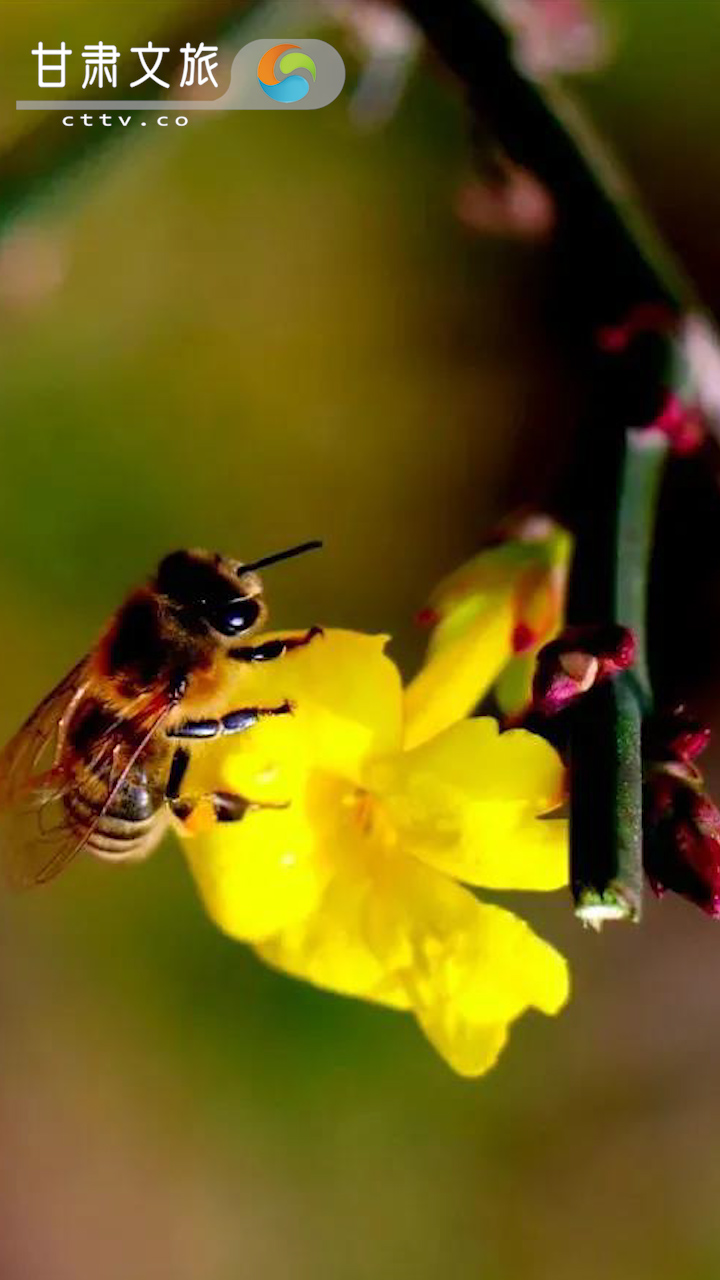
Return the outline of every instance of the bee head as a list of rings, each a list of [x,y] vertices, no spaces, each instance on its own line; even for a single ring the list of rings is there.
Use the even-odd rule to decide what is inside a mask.
[[[258,575],[251,572],[245,573],[239,563],[204,551],[175,551],[164,558],[158,569],[155,581],[156,588],[178,614],[183,625],[195,632],[210,629],[223,638],[233,638],[261,626],[267,613],[262,594],[262,584]]]
[[[194,631],[211,630],[224,639],[232,639],[261,627],[267,616],[261,580],[256,569],[316,547],[320,543],[309,543],[247,564],[200,550],[176,551],[165,557],[159,566],[154,585],[176,611],[184,625]]]

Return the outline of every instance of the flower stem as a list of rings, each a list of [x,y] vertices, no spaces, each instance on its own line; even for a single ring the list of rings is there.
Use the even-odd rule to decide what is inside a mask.
[[[634,669],[597,688],[581,701],[571,736],[571,874],[577,913],[586,922],[639,918],[642,892],[642,721],[652,701],[646,649],[646,597],[658,492],[668,445],[654,426],[669,388],[682,395],[682,351],[677,326],[684,313],[697,306],[692,287],[649,220],[621,170],[563,88],[537,83],[517,65],[511,38],[480,0],[406,0],[405,7],[420,25],[434,49],[463,82],[472,109],[514,162],[530,170],[550,190],[557,207],[557,231],[578,326],[586,325],[590,335],[607,323],[629,331],[632,316],[665,314],[666,319],[629,359],[627,349],[603,360],[591,391],[589,419],[583,432],[575,498],[577,539],[570,594],[570,620],[578,625],[616,621],[634,630],[639,655]]]
[[[542,84],[524,73],[516,61],[512,38],[479,0],[405,0],[405,7],[424,32],[435,51],[461,81],[481,125],[487,125],[512,161],[532,171],[554,196],[564,254],[569,254],[585,299],[591,302],[595,324],[623,317],[636,303],[662,303],[677,310],[692,299],[693,291],[682,270],[643,211],[630,182],[568,93],[556,83]]]
[[[664,433],[651,427],[627,430],[619,491],[615,564],[615,621],[633,631],[636,643],[636,657],[630,677],[645,715],[652,708],[652,691],[648,666],[646,636],[648,582],[656,512],[663,471],[668,453],[668,439]]]
[[[612,620],[633,630],[637,653],[633,668],[593,691],[578,705],[571,731],[571,880],[578,918],[597,927],[607,920],[640,919],[643,879],[642,856],[642,719],[651,710],[652,696],[646,649],[646,608],[648,576],[658,495],[668,443],[662,432],[648,428],[627,431],[620,461],[616,523],[609,551],[612,568]]]

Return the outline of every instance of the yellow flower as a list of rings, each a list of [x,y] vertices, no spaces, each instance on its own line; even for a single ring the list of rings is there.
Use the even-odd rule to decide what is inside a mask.
[[[572,541],[568,533],[544,515],[524,517],[507,527],[505,540],[480,553],[450,575],[436,588],[424,613],[433,626],[429,647],[430,660],[412,683],[406,696],[417,720],[416,731],[468,714],[493,684],[498,705],[507,716],[517,716],[529,702],[537,651],[557,634],[562,624]],[[437,672],[441,669],[450,677],[450,697]],[[478,686],[478,666],[484,671],[485,684]],[[453,674],[459,668],[466,675],[463,681]]]
[[[184,842],[189,863],[211,917],[229,935],[252,944],[263,960],[297,977],[335,991],[412,1012],[437,1051],[461,1074],[475,1076],[490,1068],[505,1042],[510,1023],[531,1005],[551,1015],[562,1007],[569,993],[565,960],[515,915],[482,901],[456,881],[493,888],[550,890],[563,885],[567,876],[566,828],[563,820],[539,818],[560,803],[563,769],[549,744],[522,729],[499,734],[495,721],[441,715],[442,690],[453,708],[456,677],[468,693],[469,670],[430,662],[421,676],[432,715],[414,685],[404,694],[398,670],[385,653],[385,638],[333,629],[276,661],[240,667],[233,675],[232,705],[272,706],[291,699],[295,714],[268,718],[244,734],[212,744],[192,758],[187,791],[234,790],[257,804],[238,823],[206,825]],[[474,652],[476,693],[484,681],[481,644]]]

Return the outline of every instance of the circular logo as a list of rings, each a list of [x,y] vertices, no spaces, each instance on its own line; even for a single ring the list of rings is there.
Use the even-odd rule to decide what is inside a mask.
[[[314,82],[316,78],[316,67],[314,61],[300,50],[299,45],[284,43],[272,47],[261,57],[257,72],[260,85],[264,92],[275,101],[286,104],[295,103],[307,95],[310,88],[309,82],[304,76],[293,74],[298,68],[303,68],[310,72]],[[276,62],[283,77],[279,78],[275,71]]]

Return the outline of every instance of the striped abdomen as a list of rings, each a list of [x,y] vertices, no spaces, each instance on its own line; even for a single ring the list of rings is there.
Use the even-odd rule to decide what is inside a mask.
[[[125,783],[108,805],[108,787],[106,781],[98,778],[88,770],[75,786],[64,793],[63,800],[67,821],[85,848],[99,856],[123,858],[139,857],[150,851],[162,833],[164,822],[164,808],[161,797],[153,793],[147,783],[137,780]]]
[[[87,699],[78,709],[68,730],[66,748],[72,761],[71,779],[62,796],[66,822],[85,848],[99,856],[123,858],[141,857],[151,849],[160,837],[165,824],[164,789],[150,779],[147,765],[155,754],[150,744],[134,762],[118,787],[118,783],[143,741],[143,733],[129,721],[118,722],[114,713],[97,700]]]

